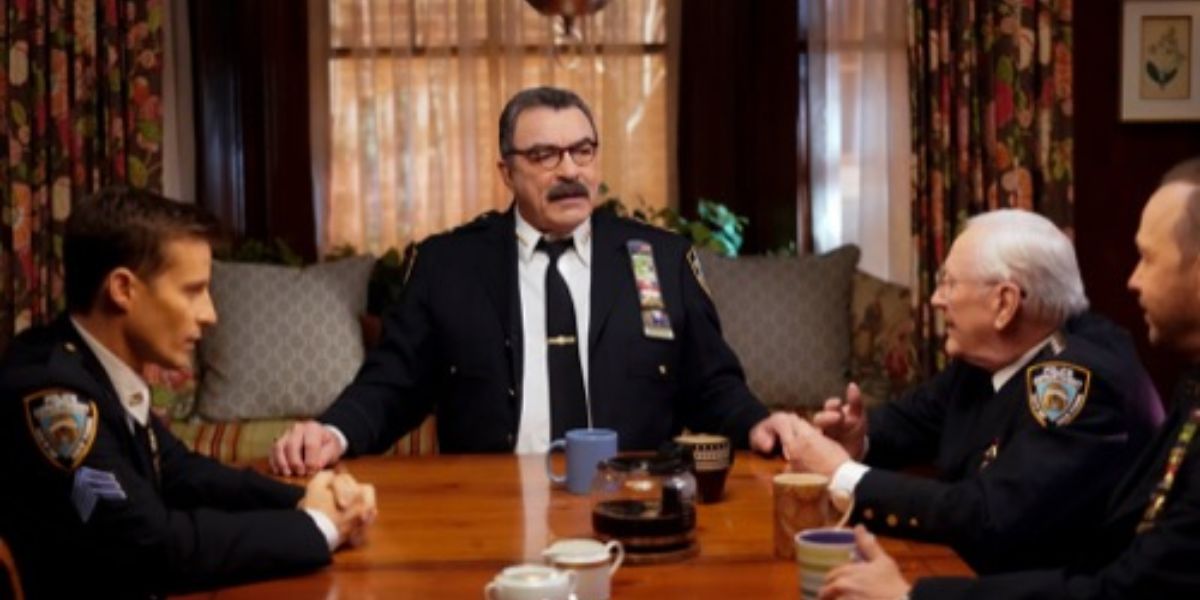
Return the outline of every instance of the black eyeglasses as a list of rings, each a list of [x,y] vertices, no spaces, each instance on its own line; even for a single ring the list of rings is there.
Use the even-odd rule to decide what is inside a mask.
[[[599,142],[589,139],[585,139],[570,146],[564,147],[553,145],[535,145],[527,149],[520,150],[515,149],[505,153],[505,157],[518,155],[548,171],[557,168],[561,162],[564,155],[569,153],[573,162],[578,166],[585,166],[591,163],[596,158]]]

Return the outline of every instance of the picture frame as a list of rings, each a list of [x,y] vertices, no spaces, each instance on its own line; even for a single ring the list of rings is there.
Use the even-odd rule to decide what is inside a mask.
[[[1200,120],[1200,1],[1161,0],[1157,1],[1127,1],[1123,3],[1121,47],[1121,120],[1126,122],[1149,121],[1185,121]]]

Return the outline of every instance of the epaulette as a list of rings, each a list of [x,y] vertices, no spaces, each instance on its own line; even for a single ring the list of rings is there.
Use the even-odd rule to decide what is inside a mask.
[[[686,259],[690,266],[694,276],[703,291],[708,295],[710,300],[712,300],[712,294],[704,276],[699,256],[694,246],[687,251]]]

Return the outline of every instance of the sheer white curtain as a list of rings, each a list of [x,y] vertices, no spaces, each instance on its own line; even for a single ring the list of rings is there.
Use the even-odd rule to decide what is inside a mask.
[[[815,248],[821,252],[849,242],[862,247],[861,269],[885,279],[907,285],[911,283],[910,126],[907,50],[907,0],[810,0],[809,44],[813,227]]]
[[[497,173],[497,119],[506,100],[518,90],[542,84],[574,89],[590,104],[598,120],[603,178],[615,194],[657,207],[667,204],[666,49],[666,14],[663,0],[624,0],[612,3],[594,16],[575,19],[573,39],[563,35],[561,22],[540,15],[523,0],[325,0],[327,32],[314,32],[314,62],[326,71],[313,79],[327,96],[314,101],[314,143],[328,151],[327,167],[317,160],[321,247],[326,250],[346,244],[375,253],[456,226],[491,208],[505,209],[511,200]]]
[[[187,17],[187,4],[180,2],[167,2],[163,8],[165,14],[162,22],[164,52],[162,64],[163,146],[163,192],[167,197],[190,203],[195,202],[195,165],[191,73],[191,54]]]

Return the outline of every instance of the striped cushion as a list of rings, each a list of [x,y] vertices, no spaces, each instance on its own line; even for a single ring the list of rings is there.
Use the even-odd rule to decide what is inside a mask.
[[[296,421],[288,419],[263,420],[239,422],[171,421],[170,430],[189,447],[200,454],[214,458],[225,463],[243,463],[266,459],[275,440]],[[399,440],[386,454],[404,456],[421,456],[437,454],[436,419],[431,415],[417,428]]]

